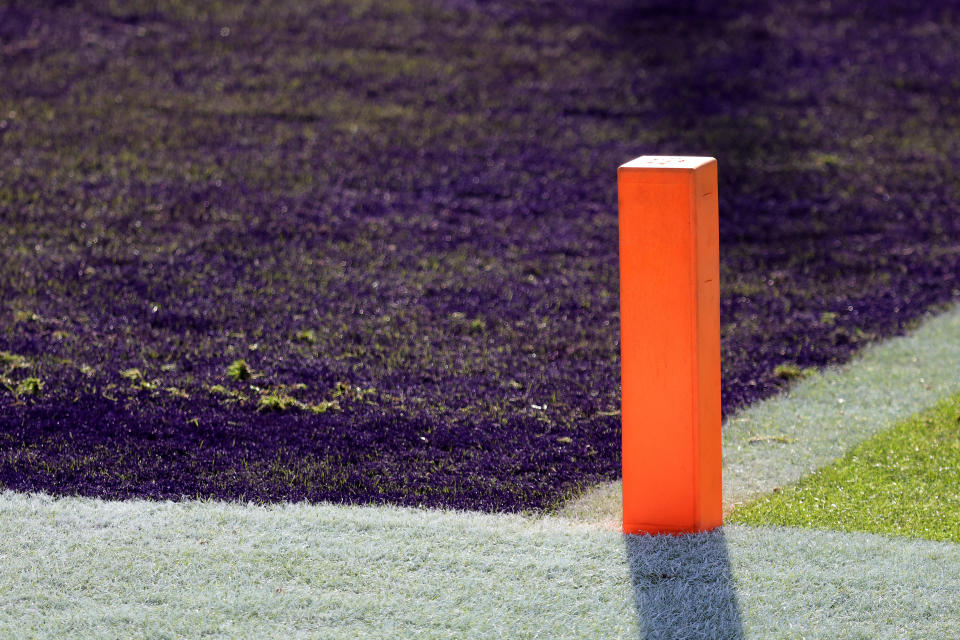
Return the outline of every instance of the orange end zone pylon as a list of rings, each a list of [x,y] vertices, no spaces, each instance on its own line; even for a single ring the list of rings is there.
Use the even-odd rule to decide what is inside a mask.
[[[694,157],[642,156],[618,168],[622,393],[623,532],[627,533],[674,534],[709,530],[722,524],[720,363],[719,252],[717,164],[714,158]]]

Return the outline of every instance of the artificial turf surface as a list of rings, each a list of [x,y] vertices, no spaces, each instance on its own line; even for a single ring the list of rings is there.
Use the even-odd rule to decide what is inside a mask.
[[[631,639],[704,638],[729,640],[801,638],[954,640],[960,619],[960,545],[856,533],[734,525],[712,533],[680,537],[625,536],[559,521],[502,514],[326,504],[247,505],[213,502],[109,501],[0,493],[0,636],[15,638],[272,638],[498,638]]]
[[[821,469],[797,483],[735,510],[729,519],[731,522],[755,525],[778,525],[858,531],[960,542],[960,394],[945,400],[932,409],[905,421],[859,445],[833,464]]]
[[[607,526],[606,505],[553,517],[324,504],[246,505],[213,501],[113,501],[0,492],[0,635],[46,638],[210,637],[399,638],[497,637],[616,638],[954,638],[960,621],[960,544],[863,533],[730,524],[715,532],[685,536],[623,536]],[[958,382],[947,374],[960,366],[960,308],[929,320],[909,335],[871,346],[848,366],[814,374],[789,391],[734,414],[734,424],[760,424],[771,433],[791,433],[792,443],[724,441],[725,478],[732,463],[744,477],[761,477],[763,487],[774,481],[763,461],[784,453],[817,460],[821,432],[833,429],[823,415],[845,411],[823,388],[865,401],[855,412],[882,426]],[[765,447],[765,457],[729,455],[742,446]],[[889,396],[890,384],[900,389],[885,407],[877,399]]]
[[[865,343],[902,331],[928,308],[956,299],[960,238],[957,119],[960,22],[953,2],[730,2],[394,2],[0,1],[0,350],[10,354],[0,395],[0,487],[92,496],[377,502],[507,511],[547,508],[587,485],[619,476],[619,402],[615,166],[642,153],[712,155],[720,160],[724,407],[726,414],[784,388],[783,371],[844,361]],[[227,368],[244,359],[251,377],[233,379]]]

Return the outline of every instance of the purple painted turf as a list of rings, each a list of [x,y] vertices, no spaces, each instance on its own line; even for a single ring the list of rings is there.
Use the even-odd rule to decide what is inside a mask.
[[[715,155],[720,163],[724,413],[783,389],[776,365],[820,366],[842,361],[871,340],[898,333],[927,310],[960,297],[960,211],[957,182],[960,18],[950,2],[803,3],[605,2],[548,3],[440,2],[379,6],[351,14],[351,2],[321,8],[292,0],[267,6],[161,3],[145,12],[137,3],[52,2],[0,4],[0,350],[25,356],[30,367],[0,369],[11,388],[31,376],[44,380],[39,397],[0,390],[0,486],[65,494],[401,503],[505,511],[548,507],[586,483],[616,478],[619,470],[618,290],[615,167],[640,154]],[[289,394],[305,404],[339,403],[327,413],[257,411],[258,397],[266,393]],[[224,372],[240,357],[258,377],[234,382]],[[120,374],[138,368],[147,387]]]

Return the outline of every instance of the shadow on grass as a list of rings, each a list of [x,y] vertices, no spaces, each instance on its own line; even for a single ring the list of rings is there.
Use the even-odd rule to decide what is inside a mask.
[[[727,545],[722,529],[706,533],[681,536],[624,536],[625,549],[630,567],[635,606],[643,638],[650,640],[663,639],[706,639],[741,640],[744,636],[727,550]]]

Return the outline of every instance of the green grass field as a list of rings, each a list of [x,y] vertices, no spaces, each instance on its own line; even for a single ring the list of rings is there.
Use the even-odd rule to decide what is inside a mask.
[[[960,542],[957,538],[960,321],[960,301],[960,2],[589,0],[558,2],[479,0],[0,0],[0,639],[286,638],[723,638],[960,639]],[[642,154],[717,157],[725,525],[714,532],[676,537],[625,536],[620,532],[621,322],[616,165]]]
[[[909,419],[859,445],[840,460],[793,485],[734,511],[731,522],[755,525],[781,525],[869,532],[956,542],[960,542],[960,396],[952,396],[929,411]]]

